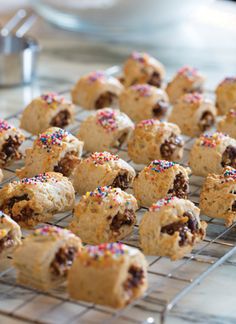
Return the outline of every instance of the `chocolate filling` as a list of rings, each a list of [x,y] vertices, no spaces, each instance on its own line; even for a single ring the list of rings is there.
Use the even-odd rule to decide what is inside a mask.
[[[117,138],[119,139],[117,140],[119,144],[118,147],[121,147],[126,140],[127,138],[128,133],[127,135],[127,133],[123,133],[120,137],[121,138]]]
[[[20,159],[21,157],[21,153],[17,151],[22,142],[20,141],[18,136],[17,135],[13,137],[11,136],[7,139],[6,140],[2,147],[2,149],[0,153],[0,159],[4,161],[5,163],[11,160],[16,159]]]
[[[157,87],[161,87],[161,84],[162,82],[160,74],[157,72],[153,72],[150,78],[147,83],[153,86]]]
[[[168,107],[169,107],[168,103],[163,100],[159,100],[154,106],[152,112],[154,117],[159,118],[165,117],[167,113]]]
[[[170,159],[175,151],[177,147],[181,147],[183,146],[183,142],[181,138],[172,133],[170,137],[164,141],[164,142],[160,147],[160,151],[162,158],[166,159]]]
[[[4,249],[10,248],[9,247],[13,246],[14,243],[10,235],[7,235],[1,239],[0,242],[0,255],[1,253]]]
[[[67,110],[63,110],[59,112],[51,121],[50,125],[55,127],[59,127],[62,128],[68,125],[71,118],[71,115],[69,111]]]
[[[211,127],[214,123],[215,119],[212,113],[208,111],[205,111],[202,115],[198,124],[201,131],[203,131],[203,132]]]
[[[222,167],[229,166],[236,168],[236,147],[235,147],[231,145],[227,146],[223,154],[222,155],[222,159],[221,163]]]
[[[171,224],[165,226],[161,228],[161,233],[165,233],[169,235],[173,235],[175,232],[179,232],[180,242],[179,240],[179,245],[182,246],[186,243],[187,239],[187,232],[192,232],[190,233],[194,234],[199,232],[199,228],[197,220],[195,216],[189,211],[183,214],[183,216],[187,216],[188,217],[188,221],[186,223],[180,222],[182,221],[175,222]]]
[[[119,230],[123,225],[127,225],[130,226],[134,224],[135,220],[135,214],[133,210],[127,210],[129,209],[125,210],[124,214],[119,213],[114,216],[110,225],[110,229],[115,232],[119,232]]]
[[[234,201],[234,203],[232,205],[231,209],[234,213],[236,210],[236,201]]]
[[[21,220],[25,221],[28,219],[32,218],[33,215],[35,215],[33,209],[32,209],[28,206],[23,207],[20,212],[16,215],[13,215],[12,210],[15,204],[21,201],[28,201],[30,200],[28,196],[28,194],[23,194],[25,195],[17,196],[13,197],[8,200],[2,207],[3,210],[16,221],[21,221]]]
[[[95,103],[95,109],[101,109],[106,107],[110,107],[114,102],[117,97],[115,94],[109,91],[107,91],[99,96]]]
[[[142,284],[144,277],[144,273],[143,269],[137,266],[133,265],[131,265],[128,271],[128,277],[126,280],[124,284],[124,289],[127,290],[133,290],[131,289],[136,288],[141,284]]]
[[[123,173],[125,174],[118,174],[118,176],[114,179],[112,184],[110,185],[115,188],[117,187],[122,189],[123,190],[127,189],[129,185],[130,180],[129,178],[129,174],[127,173]]]
[[[54,171],[57,172],[61,173],[65,176],[69,176],[75,167],[78,163],[79,159],[73,152],[69,152],[59,161],[58,166],[57,164],[54,168]]]
[[[168,191],[168,194],[170,194],[179,198],[181,198],[186,199],[188,196],[189,186],[188,182],[185,178],[183,174],[180,171],[180,173],[176,175],[173,184],[173,188]]]
[[[50,266],[52,274],[58,276],[65,276],[72,265],[75,255],[77,251],[77,248],[73,247],[62,247],[64,248],[60,248],[56,254],[55,257]]]

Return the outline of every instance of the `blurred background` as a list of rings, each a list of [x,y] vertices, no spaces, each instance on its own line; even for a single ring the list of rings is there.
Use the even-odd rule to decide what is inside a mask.
[[[104,67],[121,63],[132,50],[144,50],[155,56],[168,67],[168,73],[171,74],[182,65],[190,64],[210,73],[210,82],[218,81],[226,75],[232,75],[236,73],[236,2],[224,0],[119,0],[38,0],[27,1],[20,0],[0,0],[1,10],[1,22],[20,7],[31,8],[37,12],[41,17],[32,29],[31,34],[38,38],[43,49],[43,55],[53,55],[54,59],[61,59],[71,62],[82,62],[91,66]]]

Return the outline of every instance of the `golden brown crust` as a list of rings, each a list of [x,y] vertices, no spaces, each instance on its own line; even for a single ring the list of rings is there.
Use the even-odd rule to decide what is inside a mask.
[[[236,102],[236,78],[234,77],[227,77],[218,85],[215,91],[216,97],[216,106],[218,110],[218,115],[223,115],[227,113],[234,106]]]

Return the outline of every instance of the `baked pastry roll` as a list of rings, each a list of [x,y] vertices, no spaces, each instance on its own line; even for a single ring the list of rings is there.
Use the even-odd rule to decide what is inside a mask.
[[[227,114],[218,122],[217,129],[220,133],[221,132],[228,134],[231,137],[236,139],[236,105],[234,105],[234,108],[229,110]]]
[[[9,124],[7,121],[0,119],[0,167],[5,167],[15,161],[21,159],[22,155],[19,149],[25,138],[22,132],[17,128]]]
[[[146,53],[133,52],[127,60],[124,65],[123,71],[124,77],[124,83],[125,87],[127,87],[136,84],[149,84],[156,87],[161,87],[165,76],[165,69],[162,63]]]
[[[19,178],[31,177],[37,174],[43,173],[51,171],[58,172],[62,173],[65,176],[69,176],[72,172],[75,167],[79,162],[79,160],[82,154],[83,146],[83,142],[79,140],[70,133],[60,128],[52,127],[45,132],[39,135],[34,142],[32,148],[26,149],[25,165],[23,168],[16,170],[16,173]]]
[[[174,77],[168,84],[166,88],[166,91],[169,97],[171,103],[175,103],[177,99],[181,96],[186,93],[199,92],[199,93],[203,92],[203,87],[205,79],[203,75],[196,69],[192,67],[188,66],[183,66],[177,73]]]
[[[120,110],[127,114],[130,118],[136,122],[146,119],[154,118],[161,119],[165,118],[168,112],[169,108],[169,104],[167,95],[164,90],[145,84],[139,84],[128,87],[124,90],[120,96],[119,101]]]
[[[176,161],[181,159],[183,155],[183,150],[184,142],[180,136],[181,132],[178,126],[174,124],[166,122],[161,122],[158,120],[150,119],[148,120],[144,120],[138,123],[128,142],[128,153],[131,158],[135,163],[142,164],[147,164],[156,159],[162,159]]]
[[[131,233],[136,222],[136,217],[135,212],[138,208],[136,199],[132,195],[125,192],[118,188],[114,188],[105,186],[107,187],[99,187],[92,192],[88,192],[83,196],[80,201],[75,207],[74,212],[74,217],[70,225],[70,229],[76,234],[81,237],[82,241],[89,244],[97,244],[117,241],[122,239]]]
[[[223,115],[227,113],[236,103],[236,77],[227,77],[218,85],[215,92],[216,96],[216,106],[218,110],[218,115]]]
[[[118,79],[108,75],[102,71],[96,71],[91,73],[80,78],[72,90],[71,93],[73,103],[79,105],[83,108],[89,110],[96,109],[100,109],[106,107],[116,106],[118,98],[123,89],[123,86]]]
[[[73,209],[75,198],[74,190],[70,181],[60,173],[49,172],[30,178],[25,178],[21,180],[12,182],[4,186],[0,191],[0,210],[7,214],[23,227],[31,227],[41,222],[45,222],[51,218],[56,213],[68,211]]]
[[[78,164],[73,173],[71,178],[76,192],[80,194],[84,194],[88,191],[91,191],[95,189],[100,186],[107,186],[118,187],[124,190],[128,188],[132,183],[135,176],[135,170],[128,163],[121,159],[116,155],[112,154],[108,152],[93,152],[89,157],[84,159]]]
[[[24,239],[23,244],[18,248],[16,250],[14,254],[14,265],[17,271],[17,283],[28,286],[39,290],[46,291],[57,287],[65,281],[69,270],[77,253],[81,251],[82,247],[81,240],[68,230],[52,226],[46,226],[36,230]]]
[[[206,222],[200,221],[199,215],[200,211],[191,201],[174,197],[168,197],[158,201],[150,207],[149,211],[144,214],[139,227],[140,239],[140,244],[144,253],[150,255],[167,256],[174,260],[180,259],[186,254],[191,252],[195,244],[205,237],[206,229],[207,226]]]
[[[147,288],[147,263],[143,254],[137,249],[118,243],[112,243],[108,244],[103,244],[96,246],[87,246],[78,254],[69,272],[68,279],[68,290],[71,298],[108,306],[115,308],[120,308],[124,307],[130,302],[143,295]]]
[[[84,147],[86,151],[94,152],[97,151],[111,150],[113,148],[117,148],[126,142],[131,131],[133,130],[134,126],[133,122],[125,114],[113,109],[109,108],[105,108],[98,111],[90,116],[82,122],[79,131],[78,138],[84,142]]]
[[[55,93],[50,92],[41,95],[33,100],[25,109],[22,114],[21,123],[20,127],[25,130],[33,134],[37,135],[42,132],[46,131],[49,127],[53,126],[63,128],[68,125],[72,123],[74,119],[74,111],[75,109],[73,104],[62,96]]]
[[[170,116],[168,120],[173,123],[177,124],[180,128],[182,133],[188,136],[193,137],[199,136],[202,133],[207,130],[214,125],[216,116],[216,109],[213,103],[209,100],[204,98],[202,94],[196,93],[187,93],[180,97],[174,105]]]
[[[236,168],[236,140],[232,138],[227,135],[217,132],[211,134],[204,134],[199,137],[195,142],[190,152],[189,159],[189,165],[192,170],[193,174],[200,176],[206,176],[210,173],[220,174],[224,167],[229,166]]]
[[[201,212],[205,214],[210,217],[224,219],[226,226],[230,226],[236,219],[236,170],[230,167],[227,167],[223,169],[221,174],[219,175],[212,173],[207,176],[203,185],[202,190],[200,196],[200,204]]]
[[[12,252],[15,248],[17,246],[21,244],[21,230],[19,225],[12,219],[7,215],[0,211],[0,258],[7,255]]]
[[[156,201],[169,195],[175,196],[179,198],[187,199],[189,191],[189,175],[191,170],[180,165],[176,163],[163,160],[154,160],[137,175],[133,183],[133,188],[135,197],[138,201],[139,205],[147,207],[151,206]]]

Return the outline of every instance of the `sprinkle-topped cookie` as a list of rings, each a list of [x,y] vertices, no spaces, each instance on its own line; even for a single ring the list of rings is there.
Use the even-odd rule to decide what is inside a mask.
[[[52,92],[47,93],[43,94],[42,93],[41,98],[44,102],[45,101],[46,104],[55,109],[57,108],[58,104],[60,104],[64,102],[65,101],[64,97],[61,96],[56,93]]]
[[[148,120],[143,120],[137,124],[137,127],[142,128],[142,127],[151,126],[160,122],[154,119],[146,119]]]
[[[154,171],[158,173],[163,172],[171,167],[172,167],[177,163],[163,160],[155,160],[150,163],[150,165],[145,169]]]
[[[66,233],[66,231],[69,235],[71,232],[69,230],[60,228],[56,226],[52,226],[48,225],[41,228],[36,229],[33,233],[33,236],[57,236],[63,233],[63,232]]]
[[[223,175],[225,182],[231,181],[235,181],[236,179],[236,169],[230,168],[226,168],[224,171]]]
[[[62,129],[59,129],[52,133],[50,132],[41,133],[36,141],[36,145],[37,145],[47,150],[50,152],[51,147],[55,145],[60,146],[62,145],[62,141],[65,137],[69,135],[70,134],[66,131]]]
[[[149,208],[149,211],[152,212],[158,211],[161,207],[169,205],[173,200],[176,197],[171,196],[173,197],[167,197],[159,200],[155,203]]]
[[[121,243],[105,243],[95,246],[88,246],[84,248],[85,249],[78,254],[83,258],[81,259],[92,259],[97,262],[103,262],[107,260],[108,259],[117,259],[124,255],[124,254],[128,253],[128,249]]]
[[[99,185],[94,191],[88,192],[87,192],[85,196],[88,197],[94,197],[95,199],[100,201],[106,197],[111,193],[113,192],[117,194],[118,195],[119,191],[118,193],[119,189],[117,188],[113,188],[109,186],[100,187]]]
[[[103,109],[97,112],[96,119],[97,124],[101,125],[107,132],[113,131],[118,128],[117,120],[116,119],[116,115],[117,113],[111,109],[107,108],[108,109]]]
[[[201,94],[197,93],[189,93],[185,95],[184,96],[184,102],[192,104],[199,103],[203,98],[203,96]]]
[[[134,60],[137,61],[141,63],[146,63],[148,58],[148,54],[145,53],[133,52],[130,57]]]
[[[221,141],[224,138],[228,136],[224,134],[219,132],[216,132],[212,134],[202,134],[199,139],[199,141],[200,145],[205,147],[212,148],[216,147]]]
[[[0,133],[1,133],[10,129],[14,128],[13,126],[9,125],[7,121],[0,119]]]
[[[145,84],[141,85],[143,84],[139,84],[131,86],[132,90],[136,91],[137,92],[138,92],[141,97],[147,97],[151,96],[151,87],[149,85]]]
[[[102,165],[106,163],[106,162],[115,161],[119,160],[119,159],[118,155],[115,155],[108,152],[93,152],[87,159],[87,161],[91,161],[96,165]]]
[[[49,179],[55,182],[57,182],[57,180],[49,174],[48,173],[44,173],[35,176],[31,178],[24,178],[18,181],[14,181],[13,183],[20,183],[28,185],[35,185],[39,183],[47,183]]]
[[[98,81],[97,80],[101,81],[105,79],[105,73],[102,71],[93,71],[95,72],[91,72],[88,76],[88,80],[90,84],[91,83]]]
[[[182,67],[182,68],[178,70],[177,74],[180,75],[182,75],[190,78],[193,77],[197,76],[198,72],[199,71],[195,68],[189,66],[186,66]]]

